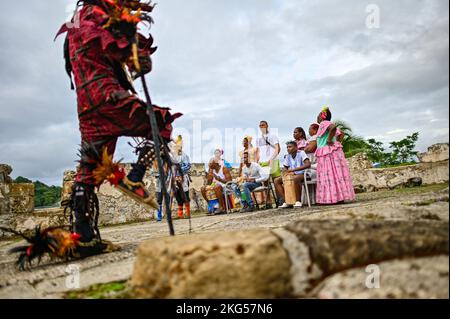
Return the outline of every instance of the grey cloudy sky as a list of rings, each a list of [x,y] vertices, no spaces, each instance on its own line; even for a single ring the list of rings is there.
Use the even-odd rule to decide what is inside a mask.
[[[449,35],[448,0],[398,0],[394,1],[332,0],[311,1],[295,0],[160,0],[154,14],[155,24],[151,29],[159,49],[154,57],[154,70],[149,81],[154,103],[172,108],[186,114],[177,122],[176,129],[193,133],[195,125],[201,125],[201,135],[187,141],[192,158],[209,156],[213,148],[227,146],[227,150],[237,148],[225,140],[226,129],[256,130],[259,120],[266,119],[278,130],[281,140],[289,140],[293,127],[306,127],[313,122],[323,105],[330,105],[335,118],[347,121],[358,135],[376,138],[386,143],[417,131],[422,134],[417,148],[422,151],[432,143],[449,141]],[[62,56],[62,39],[53,43],[54,35],[73,9],[74,0],[30,1],[7,4],[9,9],[0,11],[0,163],[12,164],[14,177],[19,175],[53,184],[60,184],[63,170],[74,168],[78,146],[80,142],[74,93],[70,90]],[[380,9],[380,28],[366,28],[367,6],[374,2]],[[116,157],[133,160],[124,139],[118,147]]]

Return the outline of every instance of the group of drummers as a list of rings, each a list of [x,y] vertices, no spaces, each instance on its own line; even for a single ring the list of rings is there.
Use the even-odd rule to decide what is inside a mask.
[[[208,171],[205,186],[201,188],[202,195],[208,203],[208,210],[211,215],[227,212],[241,206],[243,212],[250,212],[261,207],[261,204],[270,209],[275,205],[280,208],[301,208],[306,199],[308,204],[329,205],[336,205],[354,201],[356,197],[350,172],[343,148],[346,136],[332,120],[332,114],[329,107],[324,107],[318,115],[316,123],[309,125],[308,136],[303,128],[299,127],[294,129],[292,140],[286,143],[287,155],[280,161],[281,148],[279,138],[269,128],[268,121],[261,121],[259,127],[261,132],[254,146],[252,137],[246,136],[243,140],[243,149],[239,154],[241,159],[237,178],[233,179],[231,172],[232,166],[223,159],[223,151],[216,150],[214,156],[208,163]],[[189,201],[188,197],[181,190],[178,202]],[[179,216],[183,216],[183,206],[179,210]],[[186,170],[181,169],[179,175],[186,174]],[[181,168],[186,167],[180,159]]]
[[[217,150],[208,165],[208,171],[206,184],[201,190],[203,197],[209,204],[209,215],[224,213],[234,206],[234,198],[238,199],[242,207],[241,212],[252,212],[262,203],[264,207],[270,209],[275,203],[278,208],[302,208],[302,184],[306,175],[314,179],[316,169],[314,154],[317,148],[316,137],[319,126],[315,123],[309,127],[309,140],[301,127],[294,129],[293,140],[286,143],[287,154],[281,164],[279,158],[281,150],[279,138],[269,131],[269,125],[267,121],[260,121],[261,134],[254,147],[252,137],[246,136],[243,140],[243,150],[239,153],[241,160],[238,179],[232,179],[231,167],[222,157],[223,151]],[[271,193],[268,188],[271,178],[275,184],[276,198],[271,199]]]

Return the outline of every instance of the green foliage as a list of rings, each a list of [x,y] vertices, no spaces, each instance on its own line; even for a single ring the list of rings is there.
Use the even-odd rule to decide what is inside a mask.
[[[367,154],[370,160],[377,163],[383,163],[386,159],[386,155],[384,151],[383,143],[375,140],[376,139],[370,139],[368,140],[367,141],[368,145]]]
[[[52,206],[56,204],[61,200],[61,196],[62,188],[57,186],[49,186],[39,181],[33,182],[30,180],[19,175],[14,181],[14,183],[33,183],[35,187],[35,207],[39,207]]]
[[[410,165],[415,164],[414,160],[418,153],[414,150],[419,137],[419,133],[415,133],[399,141],[394,141],[390,143],[391,152],[386,152],[384,148],[383,143],[374,139],[370,139],[366,140],[363,138],[354,134],[352,129],[346,122],[337,120],[339,121],[335,121],[335,125],[344,133],[343,148],[346,157],[351,157],[362,152],[366,153],[371,161],[375,163],[379,163],[384,167],[390,167],[404,165]]]
[[[399,141],[395,141],[390,143],[390,147],[392,150],[391,156],[392,164],[398,164],[411,162],[417,154],[414,150],[419,137],[419,133],[417,132]]]
[[[28,179],[21,176],[17,177],[14,181],[14,183],[32,183],[32,181]]]
[[[127,289],[127,284],[124,280],[119,282],[115,282],[104,284],[97,284],[92,286],[85,290],[73,291],[66,294],[65,297],[67,299],[117,299],[121,298],[126,299],[128,298]]]
[[[409,166],[418,164],[415,162],[405,162],[407,163],[393,164],[385,164],[384,163],[383,168],[390,168],[396,167]]]
[[[364,138],[361,137],[354,134],[351,128],[346,122],[338,120],[333,123],[341,130],[344,135],[344,139],[342,143],[344,152],[347,157],[351,157],[359,153],[367,151],[368,145]]]

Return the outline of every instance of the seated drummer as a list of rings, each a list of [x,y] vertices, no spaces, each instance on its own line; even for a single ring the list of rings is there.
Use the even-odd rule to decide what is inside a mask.
[[[209,163],[209,170],[207,178],[207,186],[202,187],[201,191],[202,195],[207,202],[209,201],[207,194],[207,189],[214,186],[214,190],[220,205],[220,210],[218,214],[225,212],[226,208],[225,203],[224,192],[223,190],[227,183],[232,181],[231,171],[225,166],[223,162],[216,160],[218,159],[213,158]]]
[[[239,188],[236,189],[236,194],[241,200],[243,207],[242,212],[252,212],[255,208],[254,203],[252,199],[251,192],[257,188],[263,186],[263,182],[267,181],[269,178],[269,170],[266,174],[260,165],[256,163],[252,163],[248,152],[243,152],[243,163],[241,179],[243,183],[242,187],[245,197],[241,195],[243,194]]]
[[[285,202],[285,189],[283,179],[285,176],[290,175],[294,176],[295,188],[296,195],[297,197],[297,201],[294,206],[296,208],[302,207],[301,198],[301,185],[304,179],[304,171],[311,167],[311,163],[308,157],[304,151],[298,151],[297,145],[296,141],[292,141],[287,143],[287,147],[288,155],[286,155],[283,165],[283,177],[275,178],[275,186],[278,197],[283,204],[280,208],[288,208],[292,207]]]

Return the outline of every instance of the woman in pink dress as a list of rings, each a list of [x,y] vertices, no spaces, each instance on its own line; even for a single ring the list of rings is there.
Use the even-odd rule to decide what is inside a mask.
[[[319,204],[323,204],[327,205],[341,203],[345,201],[353,201],[355,198],[355,194],[350,173],[341,142],[342,133],[331,121],[332,115],[329,108],[324,108],[318,117],[317,121],[320,125],[317,135],[317,149],[315,154],[317,163],[317,178],[316,201]]]
[[[293,136],[297,144],[297,147],[299,151],[304,150],[307,146],[308,144],[306,134],[303,128],[299,127],[296,127],[294,131]]]

